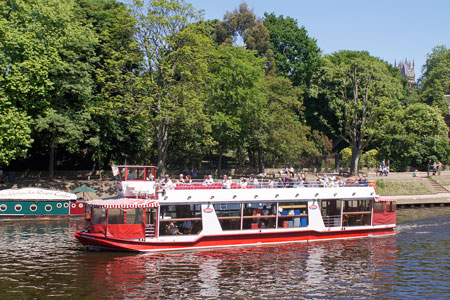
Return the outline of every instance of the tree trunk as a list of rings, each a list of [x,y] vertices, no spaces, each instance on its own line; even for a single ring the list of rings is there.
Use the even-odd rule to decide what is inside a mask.
[[[353,145],[352,146],[352,153],[351,166],[350,175],[358,175],[359,171],[359,162],[361,153],[361,149]]]
[[[166,119],[163,119],[159,124],[157,130],[157,150],[158,148],[157,165],[158,169],[157,170],[157,176],[161,176],[161,175],[166,173],[165,160],[166,160],[168,145],[168,123]]]
[[[258,166],[259,170],[257,171],[261,174],[264,174],[265,170],[264,159],[264,152],[262,146],[258,145]]]
[[[220,176],[221,176],[221,174],[222,160],[223,156],[221,152],[219,153],[218,168],[218,174],[216,175]]]
[[[55,150],[54,142],[56,138],[56,133],[54,130],[51,135],[51,137],[49,145],[49,159],[48,164],[49,178],[52,179],[53,179],[55,174],[54,175],[55,170],[54,166],[55,166]]]

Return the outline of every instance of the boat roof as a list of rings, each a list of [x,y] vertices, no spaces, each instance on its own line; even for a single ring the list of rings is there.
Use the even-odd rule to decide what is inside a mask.
[[[38,188],[22,188],[20,189],[6,189],[0,191],[0,199],[23,200],[76,200],[77,198],[76,194],[57,190],[53,190]]]
[[[124,209],[145,208],[158,207],[159,203],[156,201],[144,199],[119,198],[109,198],[105,199],[101,199],[88,201],[85,203],[93,207],[106,208],[117,208]]]

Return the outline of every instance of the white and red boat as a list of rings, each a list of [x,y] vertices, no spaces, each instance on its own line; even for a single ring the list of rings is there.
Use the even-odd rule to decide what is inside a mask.
[[[154,180],[156,167],[148,166],[113,166],[113,171],[116,177],[119,194],[117,198],[89,201],[86,211],[87,228],[75,234],[76,238],[89,249],[102,249],[150,252],[266,244],[304,242],[319,240],[342,239],[389,235],[395,234],[396,220],[396,199],[376,196],[375,187],[353,182],[337,187],[322,187],[316,183],[284,188],[270,188],[261,180],[258,185],[242,187],[235,183],[223,189],[222,183],[179,183],[169,188],[162,187]]]

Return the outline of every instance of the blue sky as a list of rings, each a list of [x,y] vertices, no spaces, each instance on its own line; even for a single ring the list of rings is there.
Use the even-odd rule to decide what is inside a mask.
[[[361,0],[246,0],[247,5],[253,9],[257,16],[263,17],[264,12],[273,12],[277,15],[289,16],[297,20],[299,26],[304,26],[310,37],[314,38],[325,55],[340,50],[366,50],[373,56],[378,57],[392,64],[396,61],[407,59],[415,62],[416,79],[420,76],[422,67],[426,60],[426,56],[435,46],[442,45],[450,48],[450,0],[375,0],[369,1]],[[204,10],[204,19],[222,19],[226,11],[231,11],[239,6],[242,0],[186,0],[187,3],[191,3],[195,8]]]

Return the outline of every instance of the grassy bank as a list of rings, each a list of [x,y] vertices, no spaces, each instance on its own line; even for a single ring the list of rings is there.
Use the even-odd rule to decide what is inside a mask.
[[[377,180],[376,179],[377,194],[384,196],[410,195],[416,195],[433,194],[432,190],[429,185],[425,182],[420,181],[416,180],[404,180],[406,181],[396,180],[381,179]]]

